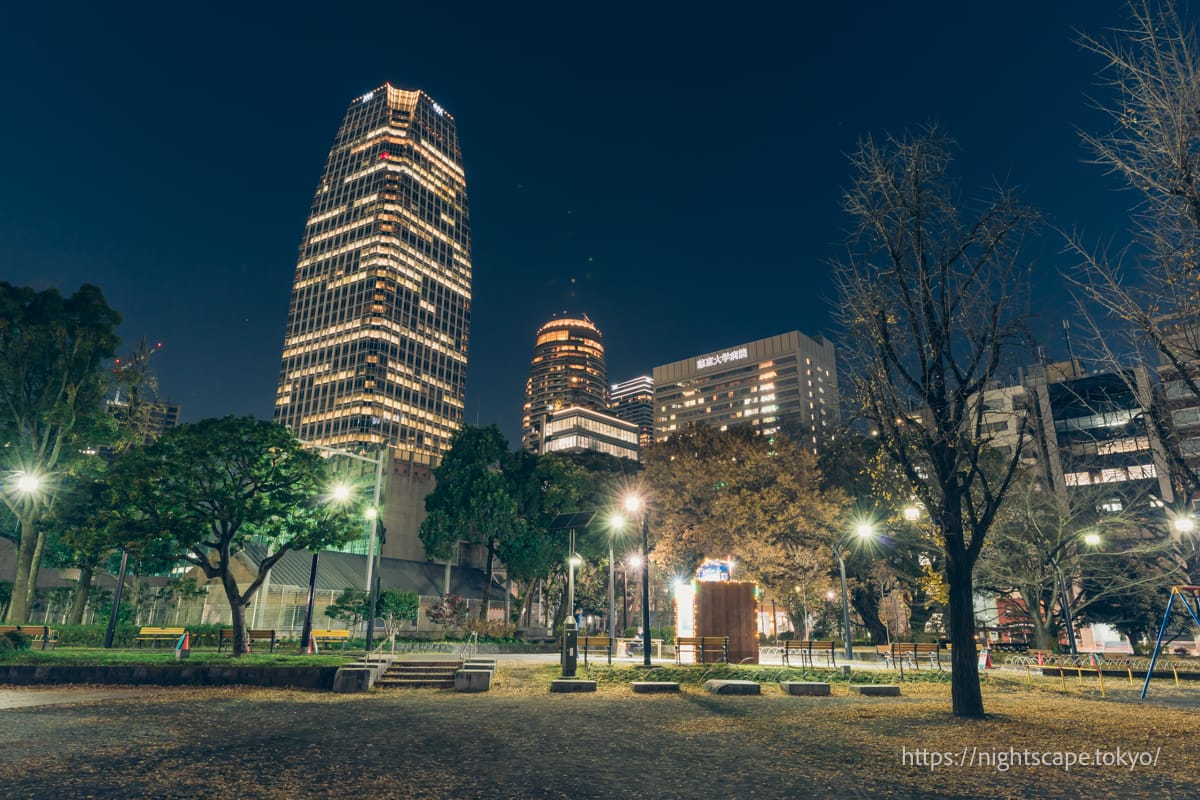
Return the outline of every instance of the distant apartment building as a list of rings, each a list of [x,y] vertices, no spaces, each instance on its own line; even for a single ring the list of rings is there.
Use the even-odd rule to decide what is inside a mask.
[[[702,423],[721,429],[736,425],[747,425],[766,436],[782,431],[811,448],[834,431],[840,419],[836,362],[833,343],[822,337],[810,337],[797,330],[747,343],[732,346],[660,366],[653,369],[654,401],[654,440],[663,442],[692,423]]]
[[[1165,353],[1160,353],[1161,363],[1158,370],[1164,397],[1164,407],[1170,418],[1162,421],[1166,430],[1164,446],[1174,454],[1173,463],[1186,463],[1186,471],[1200,475],[1200,394],[1191,387],[1200,385],[1200,324],[1193,322],[1175,322],[1165,321],[1163,327],[1166,334],[1166,347],[1174,358],[1168,358]]]
[[[615,417],[638,426],[638,439],[640,447],[645,448],[653,442],[654,416],[653,378],[647,375],[612,384],[609,394],[609,410]]]

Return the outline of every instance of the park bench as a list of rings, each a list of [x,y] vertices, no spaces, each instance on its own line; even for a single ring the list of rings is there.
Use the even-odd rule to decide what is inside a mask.
[[[54,649],[58,642],[59,632],[44,625],[27,625],[0,626],[0,636],[13,632],[20,633],[30,637],[34,646],[40,645],[39,650]]]
[[[343,651],[350,638],[350,631],[347,629],[313,629],[310,634],[314,643],[319,647],[332,642],[341,642]]]
[[[269,642],[269,652],[273,652],[276,641],[276,632],[271,629],[247,629],[246,634],[248,643],[259,642]],[[232,628],[221,628],[218,632],[218,652],[221,652],[226,644],[232,644],[234,632]]]
[[[729,663],[728,648],[729,636],[696,636],[694,637],[677,637],[675,643],[675,659],[677,664],[682,663],[681,658],[682,652],[685,648],[689,648],[696,654],[695,663],[707,663],[718,660],[707,658],[711,654],[720,654],[720,662]]]
[[[930,666],[936,666],[941,669],[939,644],[932,643],[893,642],[892,644],[876,645],[877,654],[890,666],[903,668],[903,664],[906,660],[919,670],[921,660],[927,660]]]
[[[835,654],[835,643],[831,641],[785,640],[783,644],[782,659],[784,665],[790,666],[790,658],[794,655],[799,655],[801,662],[801,666],[815,666],[813,659],[814,655],[821,655],[831,667],[836,667]]]
[[[588,662],[588,653],[592,650],[608,654],[612,645],[612,639],[606,635],[583,635],[578,637],[578,648],[584,657],[585,667]]]
[[[643,641],[641,637],[631,638],[619,638],[616,641],[616,653],[631,657],[641,655]],[[655,658],[662,658],[662,638],[652,638],[650,643],[653,654]]]
[[[141,627],[135,639],[135,645],[140,646],[144,643],[149,642],[156,644],[163,642],[173,645],[185,634],[185,627]]]

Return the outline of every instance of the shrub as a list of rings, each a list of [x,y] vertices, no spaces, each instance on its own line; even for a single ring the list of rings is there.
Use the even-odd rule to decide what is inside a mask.
[[[0,657],[10,654],[30,649],[32,641],[32,637],[16,631],[10,631],[0,636]]]

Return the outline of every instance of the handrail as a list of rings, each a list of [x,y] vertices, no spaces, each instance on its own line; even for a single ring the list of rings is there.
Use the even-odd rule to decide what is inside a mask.
[[[473,658],[477,655],[478,643],[478,632],[472,632],[468,638],[460,648],[459,653],[460,657],[465,658]]]

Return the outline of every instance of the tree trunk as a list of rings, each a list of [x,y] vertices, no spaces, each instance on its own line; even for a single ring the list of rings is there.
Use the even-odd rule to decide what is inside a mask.
[[[850,601],[853,610],[857,612],[869,634],[873,643],[878,644],[886,643],[888,639],[888,632],[878,613],[878,606],[874,599],[874,593],[872,589],[860,585],[851,590]]]
[[[34,538],[35,542],[32,557],[28,569],[28,576],[26,607],[26,620],[36,606],[37,593],[37,581],[40,569],[40,565],[45,544],[45,533],[38,529]]]
[[[67,624],[76,625],[82,624],[83,615],[86,608],[94,574],[95,564],[89,562],[80,567],[80,572],[71,607],[67,619]]]
[[[23,624],[27,622],[30,608],[30,568],[34,558],[37,537],[34,528],[33,516],[22,516],[20,520],[21,536],[17,551],[17,558],[9,608],[6,621],[11,624]]]
[[[485,571],[485,583],[480,611],[480,620],[485,623],[489,620],[491,585],[493,575],[494,551],[494,542],[493,538],[489,536],[486,545],[486,551],[487,553]]]
[[[222,584],[224,588],[230,608],[233,632],[232,653],[233,657],[240,657],[248,652],[248,642],[245,621],[245,599],[241,595],[236,580],[227,568],[221,576]]]
[[[949,591],[948,615],[949,621],[948,632],[951,645],[952,691],[952,712],[957,717],[981,718],[985,717],[979,679],[975,635],[972,571],[969,556],[959,545],[958,549],[952,546],[947,547],[946,577]],[[949,541],[954,535],[948,532],[946,537]]]

